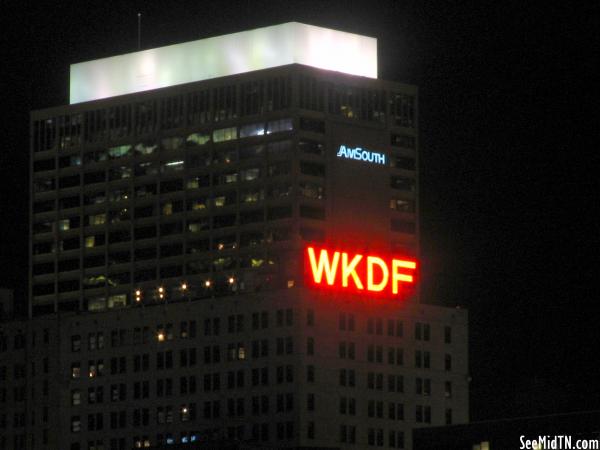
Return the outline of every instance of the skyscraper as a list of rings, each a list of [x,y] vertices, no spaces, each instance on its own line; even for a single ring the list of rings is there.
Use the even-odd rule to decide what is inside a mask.
[[[118,449],[226,438],[288,446],[356,448],[378,447],[411,448],[411,427],[464,422],[468,419],[466,312],[420,304],[418,297],[418,174],[417,89],[413,86],[377,79],[377,47],[373,38],[295,23],[286,24],[71,65],[71,105],[32,112],[30,314],[33,322],[61,321],[48,345],[57,357],[45,374],[56,373],[39,404],[58,408],[60,416],[47,418],[46,425],[32,429],[33,448]]]

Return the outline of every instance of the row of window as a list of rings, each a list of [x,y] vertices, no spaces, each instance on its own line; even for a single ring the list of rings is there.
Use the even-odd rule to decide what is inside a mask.
[[[115,106],[35,121],[32,130],[34,152],[52,149],[67,149],[85,142],[98,142],[182,127],[226,120],[284,109],[291,107],[291,89],[292,79],[288,76],[281,76],[259,81],[225,86],[162,98]],[[381,89],[353,86],[322,80],[310,75],[302,75],[298,83],[300,108],[330,113],[352,119],[381,122],[386,122],[388,102],[390,119],[394,125],[412,127],[416,126],[415,95],[398,92],[387,92]]]
[[[190,93],[120,105],[35,121],[33,125],[33,151],[42,151],[52,149],[66,149],[87,142],[99,142],[170,129],[221,121],[258,113],[252,105],[258,104],[258,97],[245,95],[243,86],[230,85]],[[284,109],[290,106],[291,79],[287,77],[273,77],[263,82],[272,89],[265,90],[265,96],[260,101],[261,105],[260,112],[264,113]],[[238,112],[237,93],[239,88],[241,105]]]

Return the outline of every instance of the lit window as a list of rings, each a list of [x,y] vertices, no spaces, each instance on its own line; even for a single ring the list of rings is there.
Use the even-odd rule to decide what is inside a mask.
[[[289,131],[293,130],[293,123],[292,119],[288,118],[289,119],[282,119],[268,122],[267,127],[267,134],[270,134],[278,132]]]
[[[242,181],[252,181],[258,179],[260,176],[260,169],[258,168],[251,168],[243,170],[242,169],[241,176]]]
[[[195,200],[191,200],[188,204],[189,209],[194,211],[206,209],[206,200],[204,199],[193,199]]]
[[[123,146],[112,147],[108,149],[108,155],[110,159],[115,159],[127,156],[131,153],[130,152],[132,146],[130,145],[121,145]]]
[[[245,125],[240,128],[240,138],[248,137],[253,136],[261,136],[265,134],[264,123],[257,124],[251,124]]]
[[[184,141],[185,140],[181,137],[168,137],[170,138],[165,138],[161,140],[161,144],[164,149],[167,150],[175,150],[179,149],[182,145]]]
[[[415,208],[415,204],[414,201],[410,200],[400,199],[395,198],[390,200],[390,208],[398,211],[407,212],[414,212]]]
[[[81,366],[79,362],[74,362],[76,363],[72,363],[71,368],[71,374],[72,378],[80,378],[81,372]]]
[[[136,154],[141,155],[149,155],[155,152],[158,146],[155,144],[146,144],[140,143],[135,146],[135,150]]]
[[[161,168],[162,173],[163,172],[173,172],[180,171],[184,169],[184,161],[182,160],[172,160],[174,161],[169,161],[163,164]]]
[[[108,297],[108,308],[117,308],[126,306],[127,300],[127,294],[120,294],[116,295],[112,295]]]
[[[81,431],[81,423],[80,416],[72,416],[71,421],[71,431],[75,433]]]
[[[61,219],[63,220],[59,220],[58,224],[60,232],[61,231],[66,231],[70,229],[70,223],[69,219]]]
[[[105,224],[106,220],[106,215],[105,213],[101,213],[99,214],[87,216],[89,217],[89,225],[100,225]]]
[[[226,197],[224,196],[219,196],[214,198],[214,203],[215,207],[221,207],[225,206],[226,202]]]
[[[237,139],[237,127],[230,127],[228,128],[218,129],[213,131],[213,142],[222,142]]]
[[[193,133],[189,135],[188,136],[186,140],[188,144],[201,146],[209,142],[210,140],[210,135],[198,133]]]
[[[77,406],[75,405],[80,405],[81,401],[81,391],[79,390],[73,390],[72,393],[72,405]]]
[[[180,410],[180,418],[182,422],[185,422],[190,420],[190,411],[187,405],[183,405]]]

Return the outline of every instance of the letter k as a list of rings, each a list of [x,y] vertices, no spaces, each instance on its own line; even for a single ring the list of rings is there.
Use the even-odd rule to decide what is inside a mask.
[[[348,253],[342,253],[342,287],[348,287],[348,281],[349,277],[352,277],[357,289],[361,290],[364,289],[363,285],[356,271],[356,267],[361,260],[363,256],[358,254],[348,263]]]

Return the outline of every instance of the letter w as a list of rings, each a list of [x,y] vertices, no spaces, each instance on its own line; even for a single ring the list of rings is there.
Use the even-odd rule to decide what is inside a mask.
[[[335,277],[340,257],[340,252],[334,252],[332,261],[330,263],[328,251],[324,249],[320,250],[318,263],[316,260],[315,250],[312,246],[307,248],[311,270],[314,281],[319,285],[322,281],[324,271],[325,273],[326,281],[328,285],[333,285],[335,281]]]

